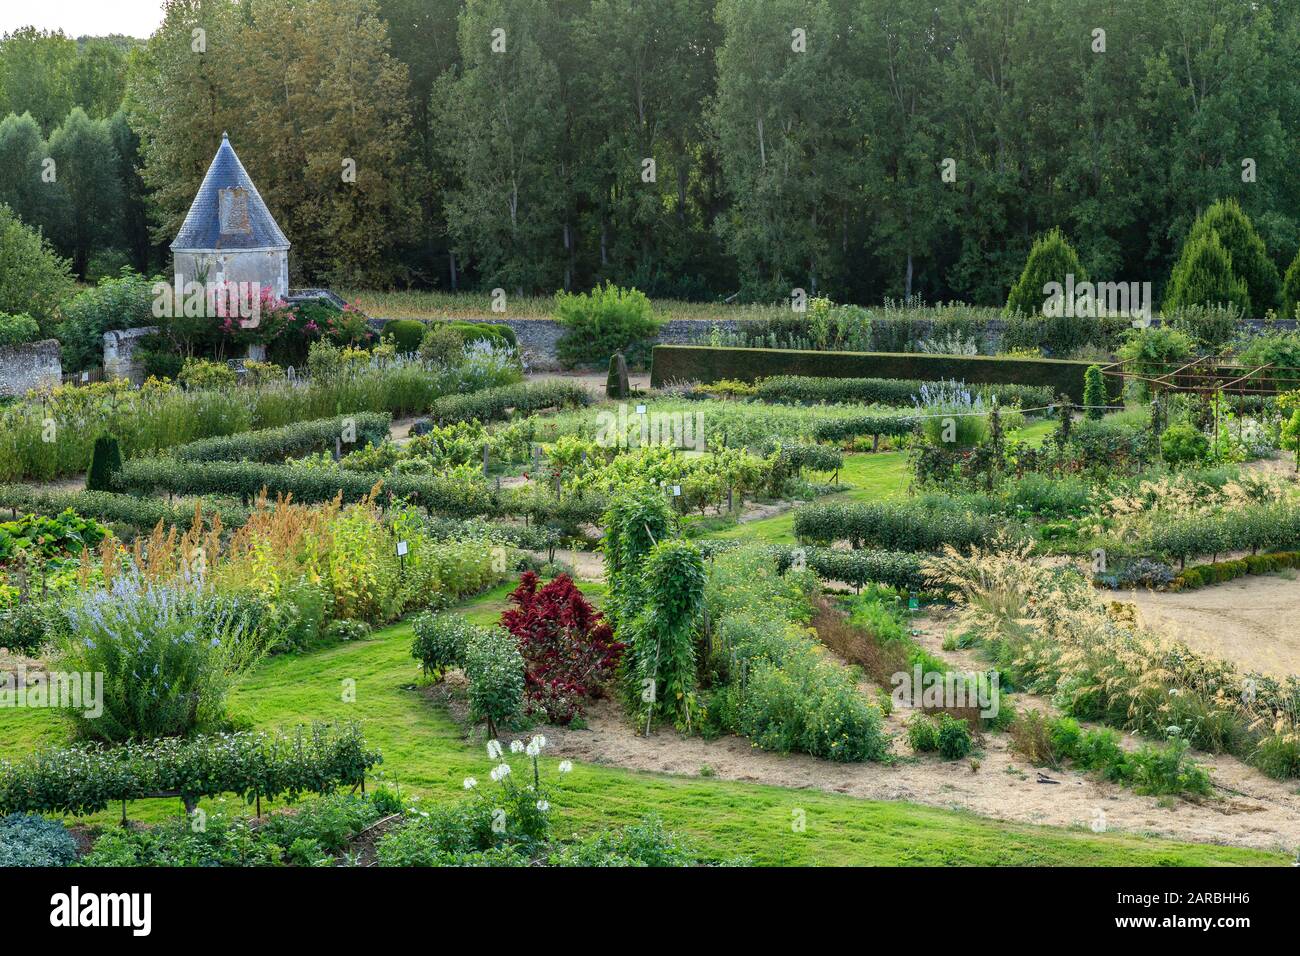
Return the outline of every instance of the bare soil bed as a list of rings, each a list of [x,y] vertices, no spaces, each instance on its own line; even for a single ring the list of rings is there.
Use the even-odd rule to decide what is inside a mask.
[[[1243,669],[1280,677],[1300,673],[1300,581],[1279,575],[1248,575],[1232,581],[1195,590],[1174,593],[1139,591],[1126,597],[1137,605],[1144,623],[1174,636],[1198,652],[1234,662]]]

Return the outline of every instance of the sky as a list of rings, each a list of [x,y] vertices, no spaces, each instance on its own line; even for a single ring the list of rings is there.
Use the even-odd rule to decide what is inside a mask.
[[[0,34],[8,33],[19,27],[30,26],[49,30],[60,29],[69,36],[123,34],[146,38],[161,24],[163,0],[31,0],[0,0]]]

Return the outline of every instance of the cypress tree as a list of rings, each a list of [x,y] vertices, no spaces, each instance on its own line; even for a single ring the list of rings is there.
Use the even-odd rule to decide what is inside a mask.
[[[96,438],[93,448],[92,459],[87,476],[86,487],[87,491],[112,491],[112,477],[122,468],[122,459],[118,439],[110,435],[102,435]]]
[[[1251,314],[1251,301],[1246,284],[1234,271],[1233,259],[1220,240],[1217,232],[1210,230],[1199,235],[1190,236],[1172,273],[1164,305],[1164,312],[1170,312],[1183,307],[1208,305],[1219,306],[1234,304],[1245,314]]]
[[[1025,316],[1040,315],[1047,296],[1043,288],[1050,282],[1059,283],[1064,289],[1067,275],[1073,274],[1076,285],[1088,279],[1075,251],[1058,228],[1054,228],[1034,241],[1021,276],[1009,292],[1005,313],[1009,317],[1018,313]]]
[[[1104,407],[1107,403],[1106,394],[1102,372],[1100,366],[1093,364],[1086,370],[1084,378],[1084,398],[1085,414],[1087,418],[1094,420],[1102,418],[1104,413]]]

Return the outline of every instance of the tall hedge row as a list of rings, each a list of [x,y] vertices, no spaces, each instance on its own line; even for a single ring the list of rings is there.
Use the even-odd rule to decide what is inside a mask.
[[[988,516],[955,509],[928,509],[909,502],[892,503],[831,503],[810,505],[796,510],[794,517],[794,530],[799,540],[818,543],[847,542],[855,549],[867,548],[910,552],[939,551],[946,544],[961,548],[985,543],[997,533],[999,524]]]
[[[656,345],[653,350],[651,384],[654,388],[677,382],[712,383],[726,378],[752,382],[771,377],[788,375],[833,378],[879,378],[935,381],[955,379],[969,383],[1038,386],[1081,402],[1083,395],[1083,377],[1089,363],[1068,360],[920,354],[737,348],[687,345]]]

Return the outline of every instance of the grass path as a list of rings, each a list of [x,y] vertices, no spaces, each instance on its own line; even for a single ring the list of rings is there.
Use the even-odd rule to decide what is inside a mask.
[[[1284,855],[1244,849],[1179,843],[1135,836],[1006,824],[963,813],[898,802],[868,801],[817,791],[645,773],[580,764],[565,778],[557,778],[549,761],[550,778],[564,781],[554,798],[561,834],[633,822],[647,813],[658,813],[671,827],[688,833],[704,853],[720,860],[742,855],[765,865],[1283,865],[1290,861]],[[485,782],[489,763],[480,744],[466,742],[454,721],[414,686],[419,672],[409,655],[410,627],[404,623],[378,632],[372,639],[267,660],[231,697],[231,713],[260,727],[287,727],[309,720],[360,720],[370,742],[384,752],[383,776],[406,793],[437,800],[462,798],[462,778],[472,775]],[[63,741],[63,727],[49,711],[0,711],[0,757]],[[495,622],[509,589],[503,585],[462,608],[478,622]],[[178,811],[177,800],[136,802],[129,807],[132,820],[157,820]],[[604,589],[587,585],[587,593],[598,600]],[[99,815],[98,822],[109,823],[117,817],[111,812]],[[801,833],[792,826],[800,818],[806,823]]]

